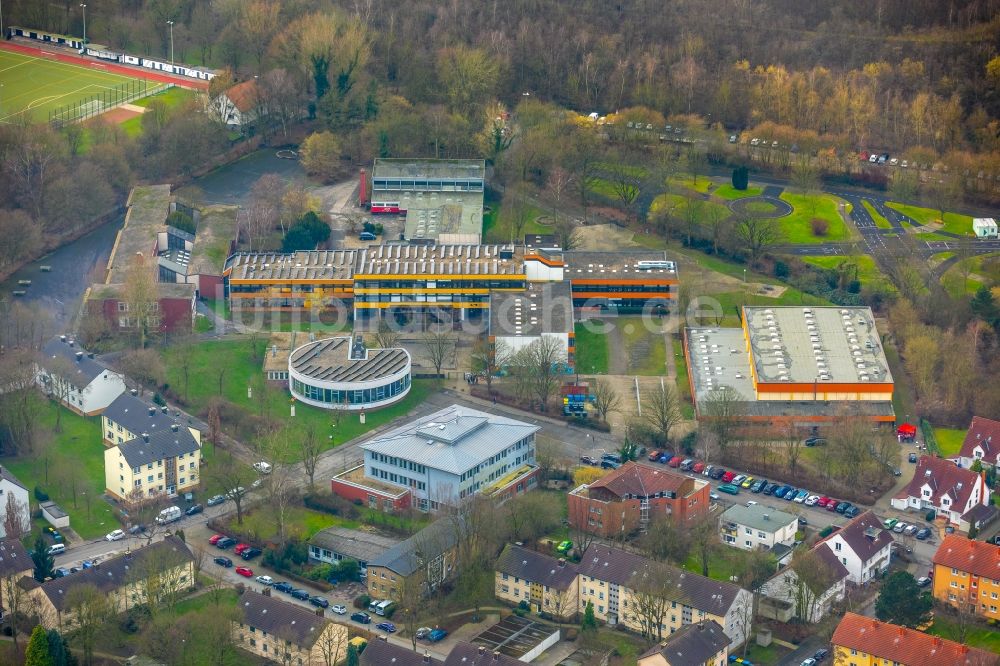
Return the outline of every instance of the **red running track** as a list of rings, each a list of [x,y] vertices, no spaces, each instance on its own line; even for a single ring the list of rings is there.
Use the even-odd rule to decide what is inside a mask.
[[[81,56],[57,52],[53,50],[45,50],[39,47],[9,42],[4,42],[0,44],[0,49],[40,58],[53,60],[90,68],[95,70],[111,72],[125,76],[163,83],[172,83],[180,87],[203,91],[207,91],[209,87],[209,82],[185,77],[167,74],[144,68],[92,60]],[[54,46],[51,49],[57,49],[62,47]]]

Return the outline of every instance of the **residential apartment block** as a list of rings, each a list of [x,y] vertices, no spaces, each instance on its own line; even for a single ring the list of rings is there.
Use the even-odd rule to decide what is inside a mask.
[[[201,431],[181,420],[177,414],[172,415],[167,407],[150,404],[138,398],[135,391],[121,394],[109,404],[102,414],[102,434],[105,446],[111,446],[124,443],[141,437],[143,433],[150,435],[160,432],[172,430],[175,425],[188,431],[193,438],[200,444],[201,440]]]
[[[664,468],[633,462],[629,462],[596,481],[576,488],[568,495],[568,519],[574,528],[605,537],[615,537],[645,529],[659,518],[667,517],[675,523],[682,524],[707,516],[710,508],[710,485],[701,479],[691,478]]]
[[[837,666],[937,666],[995,666],[998,662],[998,655],[949,640],[897,625],[881,622],[875,619],[848,612],[842,619],[832,637],[833,664]]]
[[[105,483],[107,492],[120,501],[132,498],[162,495],[173,496],[193,490],[201,484],[201,448],[188,429],[173,424],[170,429],[149,434],[144,433],[139,437],[105,449]]]
[[[579,611],[583,613],[588,603],[592,603],[596,619],[612,625],[621,624],[633,631],[641,633],[645,619],[640,615],[635,588],[637,581],[653,564],[647,558],[615,548],[594,544],[586,550],[579,565]],[[730,639],[730,647],[738,646],[748,638],[749,620],[753,612],[752,594],[732,583],[717,581],[687,571],[673,570],[672,574],[676,579],[676,589],[659,632],[666,636],[686,625],[707,620],[716,621]]]
[[[988,620],[1000,621],[1000,546],[984,542],[972,540],[956,534],[946,536],[933,557],[934,568],[933,593],[935,598],[963,610],[970,611]]]
[[[894,541],[890,531],[883,528],[881,520],[870,510],[858,516],[819,543],[826,546],[848,571],[848,579],[855,584],[865,584],[889,568],[891,548]]]
[[[728,545],[745,550],[770,549],[777,545],[792,547],[798,527],[797,516],[757,504],[749,506],[733,505],[720,516],[720,539]]]
[[[315,666],[340,663],[346,654],[349,637],[347,626],[325,619],[322,609],[315,611],[263,594],[248,590],[238,598],[239,619],[233,621],[232,631],[235,642],[239,647],[267,660],[282,664],[301,666]]]
[[[399,600],[401,590],[407,585],[418,586],[423,593],[429,593],[456,574],[456,547],[464,525],[459,517],[445,516],[403,541],[390,548],[368,562],[368,595],[375,599]]]
[[[530,550],[520,546],[508,544],[498,558],[495,568],[495,597],[516,605],[526,601],[534,612],[546,613],[562,620],[568,620],[578,612],[578,570],[575,564]]]
[[[37,365],[36,381],[46,394],[56,399],[69,409],[79,414],[90,416],[100,413],[114,400],[127,390],[122,376],[110,369],[65,334],[52,339],[42,348]]]
[[[728,662],[730,639],[718,624],[710,619],[682,627],[657,645],[651,648],[639,657],[637,666],[725,666]]]

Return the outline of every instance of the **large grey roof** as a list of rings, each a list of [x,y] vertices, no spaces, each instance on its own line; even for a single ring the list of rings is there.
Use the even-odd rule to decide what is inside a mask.
[[[289,357],[289,368],[303,375],[325,382],[365,382],[396,374],[409,366],[410,362],[409,352],[401,348],[382,349],[378,348],[363,349],[363,353],[355,357],[352,348],[352,336],[339,336],[306,343],[292,352]]]
[[[330,527],[317,533],[309,540],[309,544],[330,550],[344,556],[365,562],[369,562],[383,554],[389,549],[400,543],[399,539],[373,534],[359,530],[340,527]]]
[[[170,431],[170,425],[177,424],[186,430],[188,428],[163,408],[146,402],[126,392],[118,396],[103,412],[103,416],[127,429],[136,435],[146,432],[150,434],[163,431]]]
[[[200,449],[197,442],[186,427],[178,427],[176,432],[169,430],[150,433],[148,442],[141,436],[117,446],[130,467],[135,467],[152,463],[162,459],[175,458]]]
[[[460,518],[452,516],[445,516],[434,522],[406,540],[399,543],[368,563],[369,567],[385,567],[404,577],[411,575],[422,567],[424,563],[435,558],[453,548],[457,542],[459,534],[464,527]]]
[[[761,531],[774,532],[796,522],[797,516],[781,511],[772,509],[759,504],[750,506],[738,505],[732,506],[722,514],[722,520],[730,522]]]
[[[567,589],[571,585],[578,575],[578,570],[575,564],[562,560],[515,545],[508,544],[504,549],[499,557],[495,566],[497,571],[525,579],[530,582],[544,585],[561,590]]]
[[[86,387],[96,378],[109,370],[103,363],[89,356],[87,352],[69,336],[56,336],[47,342],[42,349],[42,357],[39,363],[46,370],[53,371],[80,388]],[[73,372],[69,376],[65,376],[65,369],[72,367]],[[58,359],[63,359],[64,363],[53,363]],[[77,353],[83,354],[78,358]],[[56,367],[61,364],[63,368]]]
[[[553,283],[529,283],[523,292],[492,291],[490,295],[489,326],[489,334],[496,336],[537,337],[545,333],[570,334],[574,329],[573,302],[569,282],[555,282]]]
[[[284,601],[252,591],[247,591],[239,599],[238,606],[243,616],[243,623],[292,642],[296,646],[307,648],[312,647],[322,634],[330,621],[310,610]]]
[[[389,643],[381,636],[376,636],[367,646],[360,656],[360,666],[442,666],[442,661],[429,655],[426,651],[415,652],[408,647]]]
[[[366,451],[415,461],[428,467],[454,474],[461,474],[539,430],[538,426],[458,405],[452,405],[393,430],[360,446]]]
[[[706,620],[684,626],[639,657],[645,658],[659,653],[670,666],[709,663],[711,659],[729,645],[731,640],[724,632],[723,628],[712,620]]]
[[[0,577],[5,578],[33,569],[33,562],[22,544],[16,539],[0,540]],[[1,606],[4,600],[0,600]]]

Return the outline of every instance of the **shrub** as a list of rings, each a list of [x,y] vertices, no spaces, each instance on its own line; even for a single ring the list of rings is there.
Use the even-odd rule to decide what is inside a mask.
[[[774,265],[774,275],[776,278],[783,279],[788,277],[790,273],[788,264],[783,261],[777,260]]]
[[[39,486],[34,486],[34,495],[37,501],[42,502],[49,501],[49,495],[42,490]]]
[[[732,182],[734,189],[742,191],[747,190],[749,178],[748,177],[748,168],[745,166],[740,166],[733,169]]]
[[[925,516],[925,520],[928,522],[933,522],[936,516],[936,514],[934,510],[929,510]]]
[[[363,610],[367,610],[371,602],[371,598],[366,594],[362,594],[355,598],[352,603],[354,607]]]
[[[697,432],[690,432],[682,438],[680,445],[685,454],[689,455],[693,454],[698,437]]]
[[[821,218],[812,218],[810,222],[813,235],[819,237],[827,235],[829,225],[827,221]]]

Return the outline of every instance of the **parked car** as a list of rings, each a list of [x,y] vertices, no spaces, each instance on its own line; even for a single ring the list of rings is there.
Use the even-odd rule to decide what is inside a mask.
[[[266,586],[271,586],[274,581],[270,576],[264,575],[259,575],[254,579],[259,583]]]
[[[233,552],[237,555],[239,555],[243,552],[251,547],[248,543],[238,543],[235,547]]]
[[[904,529],[903,533],[908,536],[914,536],[919,528],[917,525],[911,524]]]
[[[62,567],[55,569],[55,577],[58,578],[64,577],[70,575],[71,571],[68,569]]]
[[[346,606],[339,604],[335,604],[329,609],[334,613],[341,615],[346,614],[347,610]]]
[[[371,624],[371,617],[367,613],[363,612],[356,612],[351,615],[351,620],[358,622],[362,624]]]
[[[808,522],[807,518],[803,516],[799,516],[797,519],[798,526],[801,528],[807,526]]]
[[[194,504],[185,511],[185,515],[190,516],[198,514],[203,513],[204,507],[200,504]]]
[[[741,486],[743,482],[747,477],[747,475],[740,474],[733,477],[732,482],[731,480],[732,485]]]
[[[736,476],[734,472],[729,471],[725,471],[719,479],[724,483],[730,483]]]
[[[929,528],[920,528],[915,535],[915,538],[919,540],[925,540],[930,537],[931,532]]]
[[[752,486],[755,481],[754,477],[748,475],[740,484],[740,488],[748,489]]]
[[[848,502],[840,502],[835,508],[835,512],[842,514],[852,505]]]
[[[806,438],[804,442],[807,447],[823,446],[827,443],[826,439],[821,437],[813,436],[813,437]]]
[[[132,535],[138,535],[142,534],[146,532],[146,526],[143,524],[137,524],[129,528],[128,532]]]
[[[811,495],[805,499],[803,503],[807,506],[815,506],[820,498],[818,495]]]
[[[803,489],[804,490],[799,490],[795,497],[793,499],[794,502],[799,503],[803,503],[809,495],[808,491]]]
[[[248,561],[262,554],[262,550],[258,548],[251,547],[243,551],[240,555],[243,560]]]
[[[761,479],[754,482],[750,487],[751,492],[756,493],[760,493],[767,484],[766,480]]]
[[[761,492],[765,495],[772,495],[779,485],[775,483],[766,483]]]
[[[289,594],[294,598],[299,599],[304,601],[310,598],[309,592],[303,589],[295,588]]]
[[[427,640],[431,642],[438,642],[444,639],[448,634],[447,630],[441,629],[435,629],[427,634]]]
[[[801,662],[800,666],[816,666],[817,662],[814,658],[811,657],[806,659]]]
[[[696,462],[691,468],[691,472],[698,474],[702,474],[706,467],[705,463],[701,462]]]
[[[666,464],[673,458],[673,454],[668,452],[661,454],[658,460],[659,464]]]
[[[120,529],[116,529],[106,535],[105,539],[108,541],[115,541],[123,539],[125,535],[124,531]]]
[[[827,511],[831,512],[835,512],[840,503],[838,500],[831,498],[826,507],[825,507]]]
[[[600,461],[593,457],[588,455],[580,456],[580,462],[584,464],[595,466],[599,466]]]
[[[918,461],[918,457],[916,453],[914,452],[910,452],[908,456],[908,462],[911,463],[917,463]]]
[[[816,506],[822,508],[826,508],[827,504],[830,502],[830,498],[825,496],[820,497],[816,503]]]
[[[232,560],[227,557],[220,556],[213,559],[215,563],[226,568],[232,568],[233,564]]]
[[[693,459],[688,458],[683,460],[678,468],[683,471],[690,471],[694,463]]]
[[[601,468],[606,469],[614,470],[619,468],[622,464],[609,460],[602,460],[600,464]]]
[[[814,653],[813,658],[818,662],[823,661],[829,654],[829,650],[825,649],[819,649]]]
[[[858,507],[853,505],[847,508],[844,513],[845,517],[852,518],[856,517],[861,513],[861,509]]]
[[[778,485],[773,491],[772,495],[776,498],[783,498],[784,494],[789,490],[789,487],[785,485]]]
[[[888,518],[883,521],[883,525],[885,529],[890,530],[897,524],[898,520],[894,518]]]
[[[715,491],[709,493],[710,499],[716,501],[720,499],[720,496]]]
[[[918,587],[925,587],[931,584],[931,579],[927,577],[919,577],[916,582]]]
[[[218,505],[224,503],[226,500],[226,496],[219,494],[211,497],[206,501],[206,505],[210,507]]]
[[[230,537],[224,537],[219,539],[215,544],[217,548],[225,550],[237,544],[237,540]]]
[[[273,588],[278,591],[286,593],[290,593],[296,588],[288,582],[281,581],[283,582],[274,583]]]
[[[239,575],[249,578],[253,577],[253,572],[250,568],[246,567],[236,567],[235,572]]]
[[[718,487],[718,491],[724,493],[732,495],[739,495],[739,489],[737,486],[730,484],[723,484]]]
[[[427,627],[419,627],[415,633],[415,637],[418,639],[422,639],[426,638],[428,634],[433,630]]]
[[[718,480],[724,477],[727,472],[723,467],[717,467],[719,468],[714,468],[709,476],[714,480]]]
[[[384,631],[388,633],[395,633],[396,629],[395,625],[390,622],[382,622],[376,625],[377,629]]]
[[[786,501],[794,501],[800,491],[796,488],[792,487],[789,491],[786,492],[782,499]]]
[[[675,456],[668,461],[668,466],[675,468],[679,468],[684,459],[680,456]]]
[[[46,526],[45,531],[51,539],[58,543],[62,542],[64,539],[62,535],[55,528],[51,526]]]
[[[329,607],[329,601],[325,598],[317,595],[309,597],[309,601],[311,604],[325,609]]]
[[[224,535],[218,534],[216,534],[211,537],[210,536],[209,543],[212,545],[217,545],[217,544],[221,539],[225,538]]]
[[[557,552],[565,554],[571,549],[573,545],[572,541],[565,540],[559,543],[556,548]]]
[[[892,530],[896,533],[902,533],[908,526],[908,524],[904,522],[899,522],[893,526]]]
[[[658,450],[653,450],[648,456],[648,460],[654,462],[658,461],[662,453]]]

